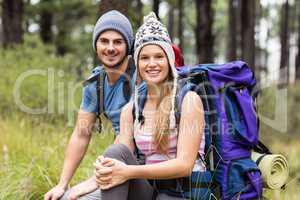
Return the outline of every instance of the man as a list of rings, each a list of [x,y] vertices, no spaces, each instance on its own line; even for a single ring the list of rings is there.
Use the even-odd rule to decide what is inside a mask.
[[[128,19],[118,11],[113,10],[106,13],[99,18],[95,26],[93,36],[93,47],[97,54],[97,56],[103,65],[103,68],[94,70],[92,76],[96,76],[100,73],[105,73],[103,84],[104,89],[103,96],[103,106],[107,117],[112,123],[114,129],[118,134],[121,108],[130,100],[123,95],[131,91],[124,91],[124,86],[128,81],[127,71],[129,67],[134,67],[129,65],[129,55],[132,49],[134,36],[131,25]],[[71,179],[84,156],[91,138],[91,130],[96,120],[99,107],[99,102],[97,86],[97,81],[93,81],[84,87],[83,92],[82,101],[78,115],[76,125],[66,149],[64,163],[59,183],[44,195],[44,200],[56,200],[60,198],[64,195],[63,199],[76,199],[84,194],[90,193],[89,188],[89,184],[93,183],[92,178],[71,188],[68,194],[64,194]]]

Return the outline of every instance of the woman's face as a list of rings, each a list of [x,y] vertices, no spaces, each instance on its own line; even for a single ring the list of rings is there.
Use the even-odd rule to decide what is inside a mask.
[[[138,59],[138,67],[141,78],[149,84],[159,84],[164,82],[167,78],[169,74],[169,66],[168,59],[166,54],[160,46],[152,44],[151,44],[144,46],[141,50]]]

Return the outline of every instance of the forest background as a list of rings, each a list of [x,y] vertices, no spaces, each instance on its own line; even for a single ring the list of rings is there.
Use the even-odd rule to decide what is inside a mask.
[[[297,200],[300,195],[300,71],[300,0],[127,0],[0,0],[0,112],[0,200],[13,200],[20,199],[33,200],[42,199],[44,193],[57,183],[62,166],[65,147],[74,126],[81,98],[82,82],[98,64],[91,44],[93,27],[98,17],[107,10],[116,9],[128,16],[133,25],[135,31],[142,22],[143,16],[153,10],[167,26],[173,42],[179,46],[183,52],[186,64],[190,65],[200,63],[221,63],[239,59],[245,60],[254,71],[261,87],[261,94],[258,98],[259,114],[261,125],[261,138],[271,149],[275,153],[281,153],[288,158],[290,169],[290,177],[285,189],[273,191],[267,190],[263,193],[268,199],[281,200]],[[92,162],[113,140],[109,123],[102,135],[94,134],[86,156],[71,183],[72,186],[92,174]]]

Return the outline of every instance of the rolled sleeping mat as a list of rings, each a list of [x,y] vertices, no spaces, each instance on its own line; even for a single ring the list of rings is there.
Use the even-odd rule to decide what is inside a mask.
[[[263,182],[265,188],[274,189],[279,189],[283,187],[286,183],[289,175],[289,170],[287,161],[285,157],[279,154],[261,154],[254,152],[253,151],[251,156],[252,160],[256,162],[262,174]]]

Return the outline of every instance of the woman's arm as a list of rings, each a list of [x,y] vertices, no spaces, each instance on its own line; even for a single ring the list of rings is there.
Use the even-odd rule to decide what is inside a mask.
[[[174,159],[155,164],[139,166],[128,166],[127,175],[129,179],[141,178],[150,179],[167,179],[187,176],[191,174],[193,168],[196,160],[200,145],[205,124],[204,117],[204,112],[202,102],[199,96],[194,92],[188,92],[184,98],[182,105],[182,110],[180,122],[179,127],[179,131],[177,149],[177,157]]]

